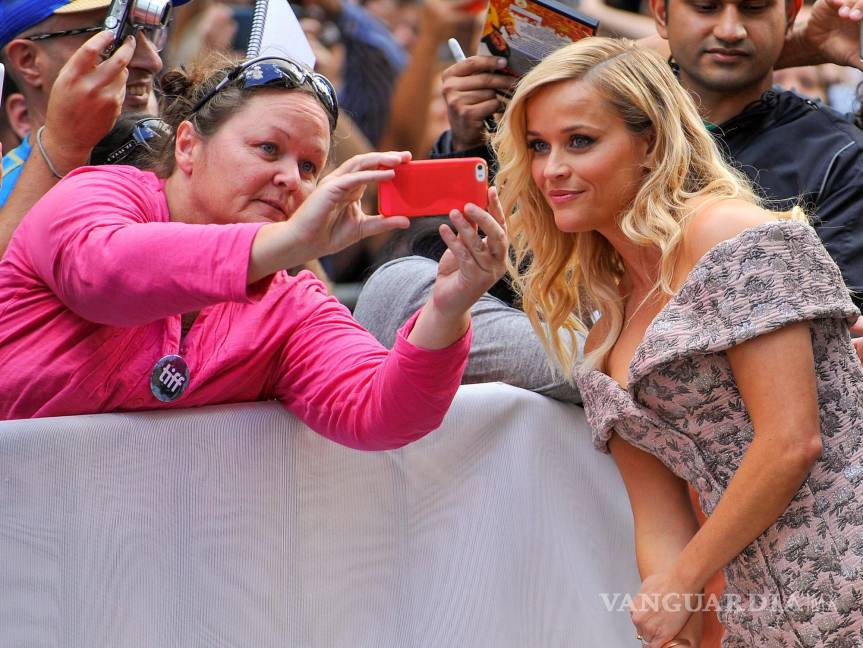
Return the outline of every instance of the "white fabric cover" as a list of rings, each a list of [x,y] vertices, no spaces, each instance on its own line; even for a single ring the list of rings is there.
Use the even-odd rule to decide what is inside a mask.
[[[322,647],[588,647],[633,645],[635,633],[626,612],[608,612],[600,594],[638,590],[630,515],[625,490],[611,458],[595,452],[581,409],[502,384],[463,386],[442,428],[410,447],[386,453],[363,453],[338,446],[310,431],[275,402],[183,410],[0,422],[0,647]]]

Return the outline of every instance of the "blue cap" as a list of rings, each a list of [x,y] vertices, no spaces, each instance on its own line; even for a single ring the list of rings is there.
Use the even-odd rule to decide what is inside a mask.
[[[110,0],[0,0],[0,47],[3,47],[20,34],[40,23],[54,14],[69,14],[103,8],[107,9],[110,4]],[[173,0],[172,4],[176,6],[184,4],[190,0]]]

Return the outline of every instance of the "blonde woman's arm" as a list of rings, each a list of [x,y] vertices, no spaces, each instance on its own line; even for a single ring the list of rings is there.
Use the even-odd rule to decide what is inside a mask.
[[[641,593],[661,599],[666,595],[700,591],[710,576],[728,563],[778,519],[787,507],[821,452],[821,442],[813,355],[808,322],[798,322],[733,347],[726,351],[739,390],[754,426],[754,437],[726,491],[712,514],[672,564],[643,582]],[[656,641],[650,646],[656,648],[676,634],[682,620],[679,612],[646,609],[635,614],[633,618],[642,636]]]
[[[652,597],[701,591],[709,578],[726,565],[779,518],[785,510],[821,452],[821,443],[814,360],[808,321],[801,321],[757,337],[725,350],[738,390],[753,424],[754,436],[735,474],[710,517],[683,550],[671,567],[644,580],[641,592]],[[711,205],[691,218],[684,233],[684,250],[690,270],[709,249],[747,229],[775,220],[777,215],[740,200],[727,200]],[[642,635],[655,640],[650,648],[658,648],[675,634],[682,623],[681,614],[662,609],[637,612],[633,617]]]
[[[684,549],[698,530],[698,523],[690,501],[687,483],[675,475],[656,457],[635,447],[614,434],[609,442],[609,448],[623,479],[629,498],[634,521],[637,562],[642,579],[647,579],[656,574],[662,574],[671,569]],[[676,636],[690,641],[693,647],[698,646],[701,640],[702,618],[700,613],[690,615],[687,611],[683,628]],[[636,611],[639,603],[636,599]]]

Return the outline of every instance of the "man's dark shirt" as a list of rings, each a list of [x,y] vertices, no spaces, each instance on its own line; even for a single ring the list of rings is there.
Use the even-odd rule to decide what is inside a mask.
[[[718,126],[709,127],[727,160],[746,174],[766,201],[765,207],[782,211],[798,203],[806,211],[826,248],[839,267],[857,307],[863,307],[863,132],[836,111],[790,92],[770,90],[736,116]],[[451,152],[451,134],[447,131],[437,140],[431,157],[480,156],[493,163],[493,154],[485,145],[460,153]]]
[[[747,175],[765,199],[767,208],[783,211],[797,203],[806,211],[826,248],[838,265],[858,307],[863,303],[863,132],[834,110],[790,92],[770,90],[736,116],[711,130],[728,160]]]

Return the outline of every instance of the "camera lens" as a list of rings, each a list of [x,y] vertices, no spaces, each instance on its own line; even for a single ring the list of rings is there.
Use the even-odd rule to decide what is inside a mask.
[[[163,26],[167,25],[170,19],[172,6],[170,0],[137,0],[133,6],[132,15],[132,23],[145,26]]]

